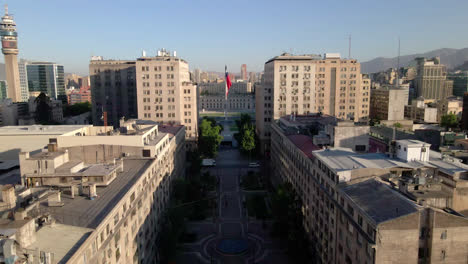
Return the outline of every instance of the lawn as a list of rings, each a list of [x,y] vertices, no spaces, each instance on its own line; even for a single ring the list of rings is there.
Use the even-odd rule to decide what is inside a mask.
[[[266,205],[265,199],[266,195],[264,194],[247,194],[246,197],[246,206],[248,211],[248,215],[252,217],[256,217],[258,219],[265,219],[270,217],[271,215]]]
[[[238,132],[239,130],[237,126],[238,125],[231,125],[229,128],[231,132]]]

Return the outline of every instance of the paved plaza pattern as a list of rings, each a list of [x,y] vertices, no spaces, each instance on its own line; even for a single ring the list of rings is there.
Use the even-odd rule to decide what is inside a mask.
[[[263,227],[262,222],[248,217],[247,210],[243,205],[244,193],[240,186],[240,177],[252,169],[248,167],[249,161],[240,155],[238,149],[232,148],[222,148],[220,150],[216,159],[217,166],[212,168],[207,169],[210,173],[218,178],[219,186],[217,195],[218,205],[216,217],[199,222],[189,222],[187,226],[188,232],[193,232],[197,234],[197,241],[194,243],[187,243],[182,245],[183,249],[178,258],[176,263],[220,263],[224,264],[237,263],[244,263],[248,264],[253,263],[260,264],[273,263],[289,263],[284,251],[280,246],[278,241],[271,237],[267,229]],[[244,240],[248,245],[248,250],[238,255],[231,255],[220,252],[217,247],[222,239]],[[267,225],[272,224],[268,220]]]

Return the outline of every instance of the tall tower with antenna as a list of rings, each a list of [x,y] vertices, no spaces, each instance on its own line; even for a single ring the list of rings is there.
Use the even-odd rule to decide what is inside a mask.
[[[9,6],[5,5],[5,14],[2,18],[0,25],[0,33],[2,45],[2,52],[4,56],[6,72],[6,76],[8,88],[8,93],[7,91],[8,98],[11,98],[13,102],[18,102],[22,101],[21,91],[19,70],[17,56],[19,52],[17,44],[17,38],[16,25],[14,21],[12,16],[8,13],[8,7]]]

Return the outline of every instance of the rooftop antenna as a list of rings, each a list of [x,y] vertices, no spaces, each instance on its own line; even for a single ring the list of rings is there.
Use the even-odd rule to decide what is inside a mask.
[[[397,77],[397,88],[401,87],[400,86],[399,80],[399,76],[400,60],[400,37],[398,37],[398,50],[397,65],[397,73],[396,71]]]
[[[351,59],[351,33],[349,36],[349,43],[348,54],[348,58]]]

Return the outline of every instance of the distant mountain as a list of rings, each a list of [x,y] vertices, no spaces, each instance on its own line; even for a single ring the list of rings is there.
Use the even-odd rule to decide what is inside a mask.
[[[448,69],[453,69],[462,64],[468,61],[468,48],[459,49],[443,48],[424,53],[400,56],[400,67],[405,67],[413,63],[416,57],[423,57],[430,58],[434,57],[439,56],[441,60],[441,63],[447,65]],[[364,73],[371,73],[383,71],[393,67],[394,69],[397,65],[397,57],[391,58],[387,58],[379,57],[372,60],[365,62],[361,63],[361,71]]]

